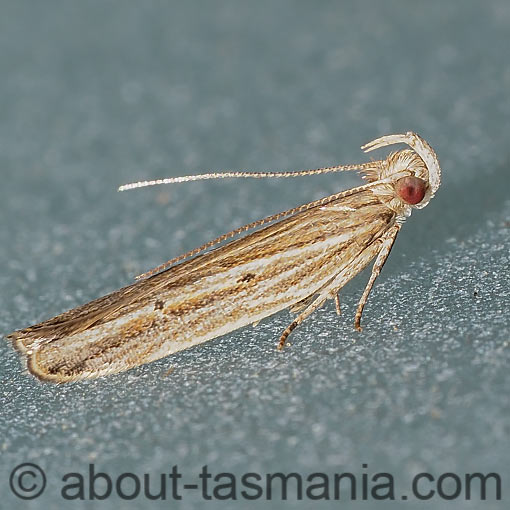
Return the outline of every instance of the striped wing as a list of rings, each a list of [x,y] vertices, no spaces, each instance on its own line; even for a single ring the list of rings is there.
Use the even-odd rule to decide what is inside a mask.
[[[393,225],[396,214],[369,190],[364,190],[296,214],[175,266],[169,269],[31,327],[13,333],[9,336],[20,351],[26,356],[29,370],[41,379],[63,382],[96,377],[129,369],[227,333],[287,308],[315,294],[342,271],[346,271],[346,282],[364,268],[377,253],[377,240]],[[353,261],[357,261],[351,272],[347,271]]]

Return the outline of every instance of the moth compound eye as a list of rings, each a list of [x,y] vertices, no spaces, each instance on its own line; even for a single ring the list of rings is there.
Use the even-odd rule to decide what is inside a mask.
[[[425,181],[417,177],[407,176],[409,177],[404,177],[398,180],[395,185],[395,189],[398,195],[402,200],[411,205],[415,205],[422,201],[425,195],[427,186]]]

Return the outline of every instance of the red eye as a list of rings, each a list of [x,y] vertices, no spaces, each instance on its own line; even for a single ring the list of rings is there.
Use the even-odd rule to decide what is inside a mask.
[[[422,201],[425,195],[427,186],[424,180],[420,179],[420,178],[408,176],[398,180],[395,185],[395,189],[399,197],[408,204],[415,205]]]

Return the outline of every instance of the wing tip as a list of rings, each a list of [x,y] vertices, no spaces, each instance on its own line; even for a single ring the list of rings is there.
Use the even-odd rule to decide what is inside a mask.
[[[36,360],[36,353],[32,353],[31,355],[25,355],[25,361],[26,367],[30,374],[32,375],[40,381],[44,382],[48,382],[56,384],[59,384],[67,382],[70,382],[74,379],[68,379],[59,374],[51,374],[41,368],[38,364]]]
[[[62,376],[61,374],[51,374],[46,371],[37,363],[36,356],[37,350],[33,347],[33,343],[37,340],[41,340],[41,337],[36,336],[28,329],[18,330],[6,335],[6,339],[10,342],[13,347],[20,355],[20,357],[25,369],[32,375],[40,381],[56,383],[70,382],[77,379],[76,377],[67,378]]]

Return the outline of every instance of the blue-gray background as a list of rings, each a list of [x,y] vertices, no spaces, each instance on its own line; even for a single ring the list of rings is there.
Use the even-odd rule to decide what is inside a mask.
[[[443,508],[445,501],[416,502],[408,490],[414,474],[499,472],[507,501],[496,501],[491,486],[487,502],[456,500],[448,508],[506,508],[508,497],[510,414],[509,328],[510,170],[510,4],[506,1],[297,1],[217,2],[4,0],[0,1],[0,266],[0,332],[4,334],[51,316],[129,283],[135,275],[236,226],[359,183],[356,175],[336,175],[285,181],[227,181],[189,184],[118,194],[115,187],[132,180],[231,169],[300,169],[366,160],[358,146],[382,134],[415,130],[437,150],[445,176],[437,198],[407,221],[366,309],[363,335],[352,330],[354,309],[369,273],[364,272],[342,292],[344,315],[338,319],[331,302],[293,333],[292,346],[280,355],[274,345],[291,318],[287,312],[184,353],[107,379],[65,386],[42,384],[26,374],[8,342],[0,342],[0,508],[67,508],[59,493],[66,471],[86,472],[90,462],[115,477],[124,472],[163,474],[176,465],[190,484],[205,463],[215,473],[311,472],[370,474],[385,471],[396,477],[395,502],[321,502],[320,508]],[[310,507],[311,502],[233,502],[203,501],[190,490],[180,502],[112,499],[88,504],[75,502],[72,508],[171,508]],[[48,481],[45,494],[31,503],[15,499],[8,486],[9,472],[21,462],[33,462],[45,469]]]

